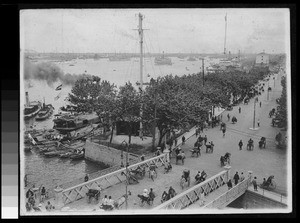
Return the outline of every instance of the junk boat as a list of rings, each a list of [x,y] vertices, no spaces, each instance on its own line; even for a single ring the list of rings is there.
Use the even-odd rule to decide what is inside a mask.
[[[45,105],[45,103],[43,103],[43,107],[38,113],[36,118],[35,118],[37,121],[41,121],[46,119],[50,117],[53,113],[54,108],[51,104]]]
[[[155,57],[155,61],[154,59],[155,65],[172,65],[172,62],[170,58],[166,57],[164,57],[164,51],[163,54],[161,57]]]
[[[56,116],[56,118],[52,121],[54,122],[54,126],[53,129],[55,129],[59,131],[59,132],[63,132],[65,133],[73,131],[87,126],[91,124],[95,124],[100,122],[100,119],[96,113],[91,113],[93,114],[79,115],[70,115]]]
[[[32,117],[36,116],[41,109],[41,103],[39,102],[32,102],[30,103],[29,101],[28,92],[24,93],[26,94],[26,104],[24,110],[24,117],[25,121],[27,119],[33,118]]]

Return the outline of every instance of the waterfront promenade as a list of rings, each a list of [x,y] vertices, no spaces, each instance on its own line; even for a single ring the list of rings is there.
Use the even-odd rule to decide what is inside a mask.
[[[195,135],[186,140],[185,145],[181,146],[187,156],[183,166],[180,161],[176,166],[174,157],[170,159],[174,169],[169,173],[164,174],[163,167],[158,167],[158,175],[154,182],[146,175],[144,179],[139,181],[139,183],[134,185],[128,185],[128,189],[132,194],[128,199],[128,209],[136,211],[150,209],[161,204],[160,199],[163,192],[172,186],[178,194],[188,188],[181,189],[179,184],[181,175],[184,169],[189,169],[191,172],[191,184],[189,188],[194,186],[194,177],[198,171],[204,170],[208,174],[208,178],[213,176],[224,170],[220,165],[220,156],[227,152],[231,153],[231,178],[237,170],[240,175],[242,171],[246,177],[249,171],[253,171],[253,177],[256,176],[259,183],[270,175],[274,175],[277,186],[275,192],[282,194],[287,194],[287,150],[276,148],[275,140],[275,136],[281,129],[271,126],[271,120],[268,116],[270,109],[278,107],[275,100],[281,96],[281,79],[278,75],[274,88],[273,83],[273,79],[270,80],[270,86],[272,86],[272,90],[269,94],[269,100],[267,100],[267,82],[265,85],[265,92],[257,98],[263,103],[261,107],[256,103],[256,119],[260,119],[260,128],[256,130],[249,129],[253,126],[254,98],[246,105],[242,104],[234,107],[232,111],[226,111],[222,114],[222,118],[227,126],[226,136],[223,137],[219,126],[205,130],[201,135],[207,135],[208,141],[213,141],[214,145],[214,153],[205,153],[205,149],[203,148],[199,157],[192,157],[190,152],[196,139]],[[62,210],[68,210],[74,213],[81,211],[99,211],[99,205],[92,202],[88,204],[86,199],[81,199],[72,203],[66,205]],[[139,207],[139,199],[137,195],[142,193],[144,188],[153,188],[156,195],[153,206],[149,207],[146,203],[143,207]],[[121,183],[113,186],[102,191],[100,200],[105,195],[111,196],[115,200],[125,194],[125,183]],[[266,137],[267,141],[265,150],[258,147],[258,142],[262,136]],[[254,147],[253,151],[246,150],[246,144],[250,137],[254,140]],[[238,121],[235,125],[226,119],[228,113],[232,116],[236,116]],[[238,145],[239,140],[243,140],[244,145],[242,150],[239,150]],[[123,204],[121,209],[124,210],[126,204]],[[241,106],[241,113],[237,110]],[[253,190],[252,186],[248,189]]]

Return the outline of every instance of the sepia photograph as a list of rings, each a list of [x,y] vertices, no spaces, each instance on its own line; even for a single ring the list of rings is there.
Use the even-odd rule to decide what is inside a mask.
[[[20,57],[20,151],[20,185],[19,204],[20,216],[81,215],[187,215],[267,213],[291,213],[293,209],[291,101],[291,25],[289,8],[268,8],[73,8],[21,9],[19,13]]]

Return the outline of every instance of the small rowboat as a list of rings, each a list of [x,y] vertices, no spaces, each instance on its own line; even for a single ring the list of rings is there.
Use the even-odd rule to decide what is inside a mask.
[[[81,153],[75,154],[70,155],[70,159],[74,160],[83,159],[84,157],[84,152],[83,151],[79,152]]]
[[[72,153],[68,152],[66,153],[60,154],[59,157],[62,158],[69,158]]]

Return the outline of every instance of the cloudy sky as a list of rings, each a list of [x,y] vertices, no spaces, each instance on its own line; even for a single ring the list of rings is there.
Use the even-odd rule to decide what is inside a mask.
[[[49,9],[21,10],[20,15],[20,39],[21,49],[34,50],[40,52],[92,52],[96,53],[115,52],[139,52],[138,35],[137,29],[138,23],[138,12],[142,13],[145,17],[143,21],[143,28],[150,30],[144,30],[144,46],[145,52],[155,53],[164,51],[168,53],[174,52],[191,53],[222,53],[224,49],[225,25],[225,16],[227,12],[227,36],[226,49],[236,54],[239,50],[243,53],[258,53],[264,50],[269,53],[281,53],[286,52],[289,45],[289,38],[290,26],[288,9],[225,9],[193,9],[189,9]]]

